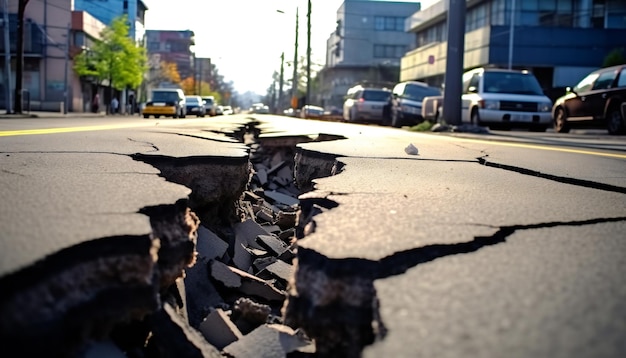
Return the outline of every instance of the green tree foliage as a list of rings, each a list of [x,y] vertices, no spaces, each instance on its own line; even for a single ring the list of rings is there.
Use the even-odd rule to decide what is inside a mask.
[[[608,67],[616,65],[626,64],[626,58],[624,48],[619,48],[612,50],[605,58],[603,63],[603,67]]]
[[[95,77],[99,83],[105,80],[109,81],[110,86],[119,90],[126,88],[137,88],[142,82],[144,73],[147,69],[147,56],[144,48],[136,45],[133,39],[129,37],[128,17],[124,15],[113,20],[110,26],[106,27],[101,33],[101,41],[94,44],[93,48],[82,52],[74,58],[74,69],[78,75]]]

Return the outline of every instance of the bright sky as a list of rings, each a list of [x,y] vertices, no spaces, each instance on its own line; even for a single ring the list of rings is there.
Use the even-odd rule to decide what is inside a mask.
[[[251,91],[264,95],[272,82],[272,74],[280,69],[280,55],[284,51],[285,61],[292,62],[294,57],[296,10],[299,9],[299,36],[298,57],[306,56],[307,32],[307,0],[230,0],[220,1],[198,0],[143,0],[148,8],[145,17],[146,30],[192,30],[195,34],[196,43],[194,50],[199,57],[209,57],[227,82],[232,81],[237,92],[241,93]],[[323,66],[325,62],[326,41],[336,26],[336,13],[344,0],[312,0],[311,32],[312,64]],[[285,65],[285,78],[291,78],[293,69]],[[422,1],[423,9],[435,0]]]

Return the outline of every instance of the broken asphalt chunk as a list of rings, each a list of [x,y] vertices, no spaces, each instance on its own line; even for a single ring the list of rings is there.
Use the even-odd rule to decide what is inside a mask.
[[[255,241],[265,249],[271,252],[274,256],[278,256],[288,249],[288,245],[282,240],[272,235],[258,235]]]
[[[199,329],[208,342],[220,350],[221,350],[226,346],[243,337],[242,333],[232,321],[226,312],[219,308],[210,313],[200,325]]]
[[[272,200],[276,203],[282,204],[290,207],[299,205],[299,201],[298,199],[286,194],[284,194],[274,190],[267,190],[265,191],[264,191],[263,195]]]
[[[190,326],[175,311],[169,304],[165,304],[162,309],[153,315],[151,319],[152,327],[152,335],[147,345],[154,347],[162,357],[221,358],[223,357],[218,349],[207,342],[201,333]]]
[[[266,324],[259,327],[239,340],[229,345],[223,349],[223,352],[234,358],[266,358],[287,357],[289,353],[298,352],[314,354],[315,348],[312,342],[302,334],[287,326],[276,324]]]
[[[160,288],[156,276],[156,264],[159,241],[146,235],[112,237],[83,242],[59,251],[19,271],[0,278],[0,345],[4,351],[20,352],[20,356],[66,356],[72,354],[89,340],[108,334],[114,325],[127,320],[138,319],[156,310],[159,304],[158,292]]]
[[[268,301],[283,301],[285,298],[285,293],[264,280],[239,269],[224,264],[218,261],[212,261],[210,265],[211,271],[211,276],[228,288],[236,289],[241,293],[259,298]]]

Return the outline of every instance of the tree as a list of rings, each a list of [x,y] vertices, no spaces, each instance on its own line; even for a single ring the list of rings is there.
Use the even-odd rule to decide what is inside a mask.
[[[95,76],[99,84],[108,79],[111,95],[113,88],[120,90],[127,88],[137,88],[143,80],[143,75],[147,69],[147,56],[144,48],[136,45],[133,39],[129,38],[129,28],[127,14],[114,19],[111,24],[100,33],[101,41],[95,43],[93,48],[89,52],[83,51],[74,58],[74,69],[79,76]]]
[[[24,20],[25,10],[29,0],[19,0],[18,7],[17,39],[16,54],[16,76],[14,110],[15,113],[21,114],[23,110],[22,105],[22,93],[23,75],[24,53]],[[4,10],[8,12],[8,9]],[[8,47],[8,44],[4,45]]]
[[[603,62],[603,67],[609,67],[611,66],[625,64],[626,62],[626,57],[624,53],[624,48],[616,48],[611,51],[605,58]]]
[[[188,77],[179,83],[183,91],[186,95],[194,95],[196,92],[196,82],[194,78],[192,77]]]

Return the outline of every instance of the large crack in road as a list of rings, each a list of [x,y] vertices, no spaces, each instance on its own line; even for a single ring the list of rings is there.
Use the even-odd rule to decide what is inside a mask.
[[[257,345],[258,336],[267,338],[268,349],[274,349],[273,340],[289,337],[294,343],[282,352],[289,356],[360,357],[365,347],[385,337],[386,329],[381,317],[374,281],[403,273],[412,267],[448,256],[476,252],[485,247],[506,242],[507,238],[519,231],[564,226],[579,226],[626,221],[626,216],[572,221],[559,221],[494,227],[493,235],[475,237],[468,242],[428,245],[394,253],[376,261],[353,257],[330,258],[312,249],[299,247],[296,242],[316,231],[316,217],[339,206],[337,202],[315,193],[314,180],[340,174],[345,166],[337,156],[303,149],[297,145],[305,142],[337,140],[343,137],[321,134],[317,136],[262,136],[255,120],[232,132],[223,133],[249,146],[249,158],[227,158],[204,156],[177,158],[160,155],[156,144],[146,143],[152,151],[130,155],[132,159],[154,166],[165,180],[191,189],[190,197],[173,204],[142,208],[139,212],[150,217],[152,235],[101,238],[65,249],[23,270],[0,279],[4,291],[0,303],[2,343],[10,347],[20,347],[27,355],[45,352],[53,356],[81,356],[104,349],[98,342],[113,342],[116,350],[134,357],[189,356],[236,356]],[[480,157],[476,164],[563,183],[625,194],[625,188],[572,178],[566,178],[517,167],[494,163]],[[211,331],[231,332],[234,336],[220,343],[212,340]],[[252,239],[241,239],[242,232],[253,231]],[[292,196],[296,205],[285,199],[281,195]]]

